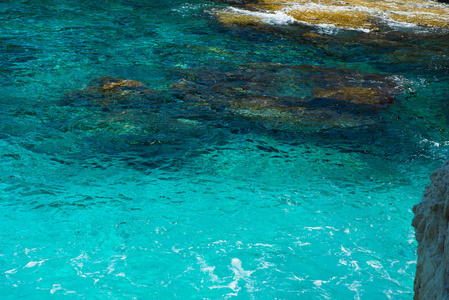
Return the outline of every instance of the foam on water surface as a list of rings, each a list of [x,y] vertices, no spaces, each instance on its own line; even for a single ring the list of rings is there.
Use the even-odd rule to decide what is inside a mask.
[[[281,11],[277,11],[272,13],[260,12],[250,11],[237,8],[230,8],[230,12],[252,16],[259,18],[265,22],[269,24],[280,25],[286,25],[291,24],[295,22],[295,19]]]

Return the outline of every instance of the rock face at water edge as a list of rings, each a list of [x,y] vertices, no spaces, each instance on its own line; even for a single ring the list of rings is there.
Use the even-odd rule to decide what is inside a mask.
[[[424,300],[437,299],[449,300],[449,161],[431,175],[431,184],[426,187],[421,203],[414,206],[413,211],[415,214],[412,224],[415,229],[415,233],[418,244],[418,258],[414,289],[415,294],[414,299]]]
[[[238,5],[238,9],[219,9],[215,11],[218,21],[226,26],[242,25],[257,26],[279,22],[305,24],[312,26],[330,25],[334,28],[362,30],[366,32],[373,31],[385,32],[396,31],[399,27],[408,28],[410,24],[428,28],[449,28],[448,16],[449,12],[449,7],[436,1],[416,0],[399,0],[383,1],[361,0],[332,1],[326,0],[292,0],[288,1],[270,0],[215,0],[233,5]],[[447,4],[449,0],[438,0]]]

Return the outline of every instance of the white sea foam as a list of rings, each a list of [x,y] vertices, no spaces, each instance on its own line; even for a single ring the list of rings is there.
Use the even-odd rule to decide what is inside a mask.
[[[308,226],[304,227],[306,229],[310,231],[315,230],[321,230],[325,228],[321,227],[306,227]]]
[[[422,143],[426,143],[431,145],[435,147],[446,146],[448,146],[449,145],[449,141],[440,142],[428,140],[429,139],[423,139],[423,140],[419,142]]]
[[[247,14],[263,18],[262,16],[270,16],[272,19],[274,15],[277,22],[284,24],[300,23],[317,27],[321,34],[335,35],[341,29],[352,30],[366,32],[371,32],[372,30],[365,28],[355,28],[347,27],[341,28],[334,25],[326,23],[320,24],[313,24],[303,20],[297,20],[287,14],[291,11],[301,12],[302,10],[305,13],[309,11],[324,12],[349,13],[365,13],[372,17],[380,19],[385,23],[394,28],[398,29],[411,28],[415,31],[419,29],[420,32],[426,32],[432,28],[421,27],[416,24],[412,23],[397,21],[390,17],[391,13],[407,16],[408,15],[412,16],[416,15],[429,16],[438,18],[438,15],[432,12],[420,11],[413,10],[413,6],[419,9],[444,9],[448,6],[444,4],[433,3],[424,5],[419,3],[410,4],[410,9],[403,9],[401,4],[398,7],[396,1],[391,1],[392,5],[391,10],[385,11],[385,9],[373,7],[368,7],[361,5],[327,5],[319,3],[310,2],[306,3],[296,3],[288,5],[277,11],[273,12],[266,12],[262,13],[256,12],[250,12]],[[268,23],[279,24],[275,22],[269,21],[263,20]]]
[[[259,246],[270,247],[274,247],[275,245],[268,244],[256,243],[255,246]]]
[[[319,280],[315,280],[314,282],[313,280],[314,285],[318,287],[321,286],[323,282],[324,282],[326,281]]]
[[[272,13],[270,12],[259,12],[246,10],[232,7],[230,10],[232,12],[244,15],[254,16],[259,18],[264,22],[268,24],[277,25],[287,25],[296,22],[296,20],[292,17],[286,14],[282,11],[277,11]]]
[[[41,260],[43,261],[31,261],[24,266],[24,268],[31,268],[37,265],[39,266],[46,260]]]
[[[276,265],[270,262],[265,261],[261,261],[258,267],[258,269],[266,269],[271,267],[275,267]]]
[[[297,242],[293,242],[299,246],[303,246],[310,245],[310,243],[306,242],[302,243],[304,242],[298,241]]]
[[[359,288],[362,286],[360,282],[360,281],[355,280],[357,281],[354,281],[350,284],[345,284],[348,288],[350,290],[356,293],[356,297],[355,295],[354,299],[360,299],[360,293]]]
[[[246,286],[249,291],[253,290],[253,282],[250,278],[251,274],[255,271],[247,271],[242,268],[242,262],[237,258],[233,258],[231,262],[232,265],[231,269],[234,273],[234,281],[229,284],[235,287],[231,289],[235,290],[237,287],[239,280],[243,280],[246,282]]]
[[[351,263],[350,264],[354,267],[354,271],[358,271],[361,270],[359,266],[358,267],[358,262],[354,260],[349,262]]]
[[[225,285],[212,286],[210,289],[215,289],[228,288],[237,293],[227,294],[230,296],[237,296],[239,291],[241,290],[241,286],[240,288],[239,283],[242,279],[245,283],[245,286],[249,292],[254,291],[254,283],[250,276],[255,271],[248,271],[244,270],[242,266],[242,262],[237,258],[233,258],[231,261],[231,269],[234,274],[232,280],[229,284]]]
[[[351,256],[352,253],[353,252],[347,249],[342,246],[341,245],[341,249],[343,253],[347,256]]]
[[[60,284],[54,284],[51,290],[50,291],[51,294],[54,294],[56,291],[61,290],[62,290],[62,288]]]
[[[214,282],[219,281],[219,280],[218,276],[214,274],[215,266],[209,266],[206,262],[204,258],[200,256],[197,256],[197,260],[203,273],[207,273],[209,276],[211,281]]]
[[[382,269],[383,267],[381,263],[377,261],[367,261],[367,264],[376,269]]]

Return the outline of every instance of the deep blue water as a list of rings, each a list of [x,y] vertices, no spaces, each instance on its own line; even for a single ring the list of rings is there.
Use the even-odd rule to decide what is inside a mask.
[[[214,11],[226,5],[205,1],[57,1],[1,1],[0,5],[0,299],[30,298],[205,299],[412,299],[416,258],[416,243],[411,225],[413,205],[419,202],[430,173],[445,161],[449,148],[448,119],[449,81],[449,38],[448,31],[414,28],[395,31],[366,33],[352,30],[335,30],[330,33],[306,25],[226,26],[218,22]],[[140,81],[149,89],[127,89],[119,95],[99,94],[98,87],[105,76]],[[358,88],[387,101],[379,103],[352,102],[340,94]]]

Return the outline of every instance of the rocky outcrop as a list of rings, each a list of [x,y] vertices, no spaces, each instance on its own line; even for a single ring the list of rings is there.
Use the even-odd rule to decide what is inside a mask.
[[[249,1],[233,0],[219,1],[231,4],[239,4],[239,10],[222,9],[216,11],[220,22],[226,26],[238,25],[273,24],[290,24],[295,22],[315,26],[329,25],[338,28],[349,28],[367,31],[373,30],[387,32],[398,29],[398,25],[402,24],[403,28],[408,28],[412,24],[426,27],[449,28],[449,23],[447,17],[449,13],[449,6],[432,1],[412,0],[373,1],[369,0],[349,0],[341,1],[319,0],[295,0],[291,1],[279,0],[255,0]],[[447,4],[449,0],[439,0]]]
[[[449,299],[449,225],[449,161],[444,164],[442,168],[434,172],[431,176],[431,184],[426,187],[421,203],[414,206],[413,211],[415,214],[412,224],[415,229],[416,238],[418,242],[418,258],[414,289],[415,294],[414,299],[426,300],[429,299]]]

